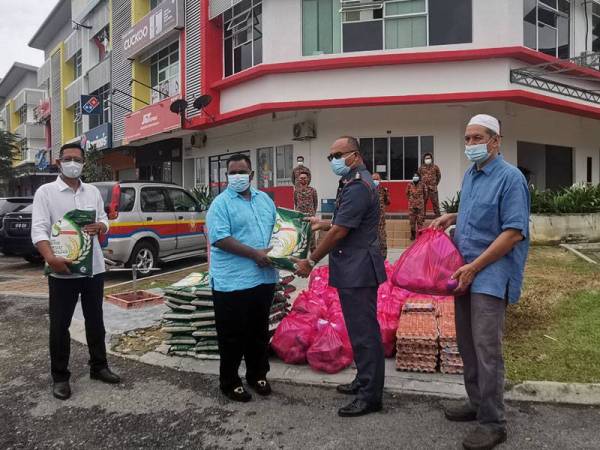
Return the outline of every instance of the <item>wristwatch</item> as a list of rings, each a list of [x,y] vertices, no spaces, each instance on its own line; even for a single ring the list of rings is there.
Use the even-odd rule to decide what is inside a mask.
[[[311,259],[309,257],[308,262],[312,269],[313,268],[315,267],[317,263]]]

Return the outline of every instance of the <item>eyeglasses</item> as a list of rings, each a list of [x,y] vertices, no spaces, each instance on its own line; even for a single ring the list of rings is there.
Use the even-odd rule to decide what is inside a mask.
[[[73,157],[64,157],[59,159],[62,162],[71,162],[82,163],[85,161],[81,158]]]
[[[334,159],[339,159],[344,158],[352,154],[356,153],[356,151],[351,151],[353,152],[338,152],[328,155],[327,158],[330,162]]]

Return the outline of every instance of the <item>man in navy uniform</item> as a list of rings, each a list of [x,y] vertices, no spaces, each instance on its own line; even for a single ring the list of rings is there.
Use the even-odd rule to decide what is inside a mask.
[[[352,402],[337,412],[342,417],[361,416],[381,409],[384,380],[384,355],[377,315],[377,287],[386,280],[384,260],[379,247],[379,196],[375,185],[363,162],[358,141],[354,137],[342,136],[334,142],[328,157],[333,173],[341,177],[337,195],[335,212],[331,223],[312,218],[313,230],[325,230],[329,232],[309,258],[297,261],[297,274],[306,278],[320,260],[329,253],[330,285],[338,289],[343,313],[353,350],[358,374],[352,383],[338,386],[337,390],[342,393],[357,396]]]

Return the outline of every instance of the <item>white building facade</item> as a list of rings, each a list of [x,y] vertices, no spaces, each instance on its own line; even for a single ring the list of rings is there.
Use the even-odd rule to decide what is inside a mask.
[[[277,203],[291,207],[290,174],[297,156],[302,155],[313,173],[313,184],[322,200],[334,198],[337,185],[325,158],[333,141],[340,135],[356,135],[369,169],[379,172],[393,195],[389,214],[406,212],[405,188],[426,151],[431,152],[442,171],[440,200],[455,195],[468,164],[464,156],[463,132],[469,117],[480,112],[494,115],[502,121],[504,158],[521,168],[531,182],[541,189],[558,188],[577,182],[600,182],[600,98],[593,92],[600,89],[598,65],[599,36],[594,35],[600,15],[600,6],[591,1],[585,3],[563,0],[506,0],[498,3],[485,0],[373,0],[215,0],[200,2],[200,55],[198,68],[188,62],[185,74],[201,69],[200,81],[186,85],[186,96],[190,102],[199,95],[209,94],[213,101],[201,112],[189,113],[185,128],[194,130],[192,142],[184,146],[184,185],[210,184],[215,192],[225,186],[224,160],[234,152],[248,152],[254,162],[257,186],[273,193]]]

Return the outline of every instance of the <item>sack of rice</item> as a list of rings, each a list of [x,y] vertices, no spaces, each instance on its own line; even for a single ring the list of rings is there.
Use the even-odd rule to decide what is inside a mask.
[[[282,208],[277,208],[277,212],[276,221],[269,246],[272,250],[268,254],[275,268],[294,272],[294,264],[291,258],[303,259],[307,258],[311,239],[311,227],[310,223],[303,220],[305,214],[295,211]]]
[[[55,255],[72,261],[68,268],[73,273],[89,276],[93,276],[93,237],[83,231],[84,227],[95,222],[96,218],[96,211],[76,209],[68,212],[52,226],[51,230],[50,245]],[[53,270],[46,264],[45,270],[45,274],[50,274]]]

